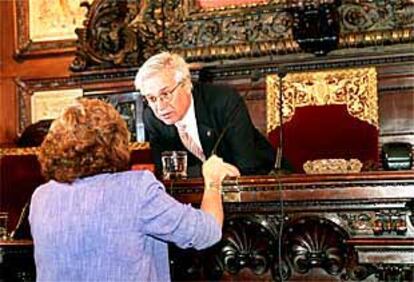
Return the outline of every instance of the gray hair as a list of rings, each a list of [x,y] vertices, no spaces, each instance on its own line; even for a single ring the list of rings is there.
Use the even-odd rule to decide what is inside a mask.
[[[169,71],[175,71],[175,79],[177,82],[185,79],[190,77],[190,73],[189,66],[181,56],[167,52],[163,52],[149,58],[141,67],[137,73],[135,79],[134,83],[137,90],[141,90],[147,79],[153,76],[158,75],[162,72]],[[141,95],[145,95],[145,93],[141,93]]]

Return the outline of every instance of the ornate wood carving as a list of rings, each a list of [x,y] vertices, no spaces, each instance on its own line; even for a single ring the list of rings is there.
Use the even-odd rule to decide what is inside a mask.
[[[275,252],[278,248],[277,242],[276,231],[274,223],[262,216],[239,216],[226,221],[224,228],[223,239],[220,245],[220,252],[215,255],[213,259],[216,263],[214,267],[222,272],[227,272],[233,275],[237,275],[243,268],[249,268],[254,275],[260,276],[267,272],[271,267],[275,257]]]
[[[76,30],[79,38],[77,55],[71,67],[75,71],[119,67],[138,66],[151,55],[166,49],[181,54],[189,61],[216,61],[226,59],[237,59],[245,57],[261,57],[278,55],[278,60],[292,60],[290,56],[279,56],[301,52],[299,45],[295,42],[293,29],[294,15],[299,15],[301,10],[311,8],[318,9],[319,2],[278,0],[238,7],[230,6],[206,10],[198,9],[193,1],[165,0],[143,0],[139,1],[125,0],[119,1],[97,0],[91,5],[86,5],[89,11],[83,28]],[[414,41],[414,34],[412,27],[414,20],[413,3],[406,1],[387,2],[381,1],[365,1],[343,0],[337,10],[340,29],[338,49],[336,53],[354,55],[356,51],[347,49],[365,47],[368,52],[370,46],[381,46],[405,43],[398,47],[389,50],[397,54],[401,48],[407,50],[409,43]],[[336,1],[324,1],[324,3],[333,3]]]
[[[183,280],[237,280],[252,281],[256,280],[289,281],[323,280],[328,281],[411,281],[414,268],[414,228],[410,220],[414,203],[414,171],[369,173],[323,176],[304,176],[297,175],[272,177],[268,176],[243,178],[227,181],[224,186],[224,195],[226,220],[223,231],[223,241],[206,251],[201,252],[173,250],[172,279]],[[202,181],[195,179],[184,181],[165,182],[171,195],[183,202],[200,203],[202,192]],[[283,210],[279,198],[283,196]]]
[[[317,267],[321,268],[331,275],[338,275],[345,267],[347,260],[346,256],[347,252],[347,247],[345,243],[346,233],[334,224],[322,218],[301,218],[300,220],[291,224],[284,233],[282,241],[284,245],[286,259],[287,259],[290,265],[297,273],[304,274]]]
[[[134,64],[140,55],[141,49],[137,49],[137,35],[132,30],[129,25],[132,20],[138,15],[139,11],[137,6],[128,1],[95,1],[92,5],[85,3],[82,4],[88,9],[87,18],[84,23],[86,29],[77,29],[76,32],[78,36],[79,44],[80,48],[78,49],[76,57],[71,66],[74,71],[85,70],[86,65],[92,66],[97,64],[108,67],[112,67],[117,65]]]
[[[274,268],[275,255],[278,249],[277,234],[277,228],[280,219],[258,215],[249,215],[243,216],[235,215],[230,217],[225,222],[223,232],[223,239],[218,244],[206,251],[202,252],[203,259],[197,256],[197,252],[179,250],[174,248],[172,263],[172,273],[177,275],[174,278],[178,280],[197,279],[204,277],[210,280],[219,280],[225,275],[237,275],[243,270],[248,269],[252,277],[257,279]]]
[[[303,176],[305,175],[241,177],[224,183],[225,193],[241,193],[237,203],[234,197],[225,197],[225,222],[223,230],[223,239],[216,245],[204,251],[169,249],[172,281],[198,281],[215,280],[250,281],[412,281],[414,277],[414,226],[406,220],[413,216],[414,196],[414,171],[403,171],[334,175]],[[185,203],[200,204],[203,186],[201,179],[165,181],[168,192],[177,199]],[[401,234],[395,231],[379,233],[374,232],[375,221],[384,217],[396,220],[405,219],[407,230]],[[16,272],[23,268],[21,264],[16,264]],[[283,196],[283,207],[280,200]]]

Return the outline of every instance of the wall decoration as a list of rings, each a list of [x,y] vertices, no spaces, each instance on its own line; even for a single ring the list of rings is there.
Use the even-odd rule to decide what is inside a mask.
[[[318,32],[314,32],[319,45],[329,44],[328,48],[317,48],[316,53],[320,55],[341,56],[355,56],[369,52],[374,56],[378,55],[378,50],[385,53],[410,53],[414,39],[413,25],[414,21],[414,4],[409,1],[401,2],[367,1],[346,1],[328,0],[324,1],[254,0],[231,0],[225,1],[177,0],[127,1],[97,0],[88,6],[88,12],[82,28],[76,31],[78,35],[77,52],[70,69],[77,72],[122,67],[128,68],[140,66],[150,55],[167,50],[180,54],[189,62],[196,62],[211,66],[223,64],[245,58],[257,58],[260,64],[270,61],[287,63],[296,60],[313,60],[315,52],[314,48],[308,48],[312,38],[294,36],[294,26],[298,31],[303,24],[319,22],[311,11],[331,12],[325,19],[329,25],[334,18],[335,27],[339,32],[331,42]],[[307,44],[299,45],[298,40],[305,40]]]
[[[19,103],[18,115],[19,123],[18,134],[22,133],[26,127],[40,120],[54,118],[59,114],[61,109],[78,97],[94,98],[101,99],[113,105],[120,113],[125,120],[131,133],[131,141],[145,142],[144,126],[142,120],[143,102],[139,93],[134,90],[133,81],[133,77],[127,75],[121,79],[115,74],[118,79],[116,84],[110,83],[105,85],[105,82],[114,78],[109,74],[100,76],[92,75],[83,77],[84,79],[74,76],[37,79],[29,78],[18,78],[15,80],[17,88],[17,95]]]
[[[196,6],[202,9],[215,8],[220,8],[232,6],[237,6],[253,4],[263,4],[269,2],[269,0],[196,0]]]
[[[75,99],[83,95],[83,89],[63,89],[65,90],[60,90],[42,91],[34,92],[31,98],[31,123],[37,122],[41,120],[50,119],[54,119],[59,116],[62,110],[67,106],[73,103]]]
[[[25,129],[30,125],[38,121],[46,119],[54,118],[59,114],[61,109],[76,98],[83,95],[82,85],[78,80],[71,78],[65,77],[63,78],[33,79],[27,78],[16,78],[16,96],[18,100],[18,120],[19,122],[17,130],[18,135],[22,134]]]
[[[14,16],[16,24],[16,47],[15,54],[17,58],[24,58],[32,56],[37,56],[49,54],[59,54],[63,53],[74,52],[76,38],[75,29],[81,26],[86,14],[86,9],[80,5],[85,0],[15,0],[14,5]],[[91,0],[85,2],[93,2]]]

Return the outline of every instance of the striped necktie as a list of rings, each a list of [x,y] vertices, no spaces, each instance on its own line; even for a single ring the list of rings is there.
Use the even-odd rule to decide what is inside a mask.
[[[206,158],[202,149],[193,139],[186,130],[185,126],[177,126],[178,132],[181,140],[184,146],[195,156],[203,162],[207,159]]]

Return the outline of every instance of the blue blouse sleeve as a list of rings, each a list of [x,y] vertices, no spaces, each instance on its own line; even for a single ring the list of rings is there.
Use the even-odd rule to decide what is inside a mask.
[[[204,249],[218,242],[221,238],[221,228],[212,215],[194,208],[190,205],[180,203],[165,192],[162,184],[156,180],[152,173],[147,172],[141,179],[141,185],[137,182],[137,187],[140,191],[139,219],[139,223],[141,230],[144,234],[149,235],[162,240],[172,242],[182,248],[187,248]]]

